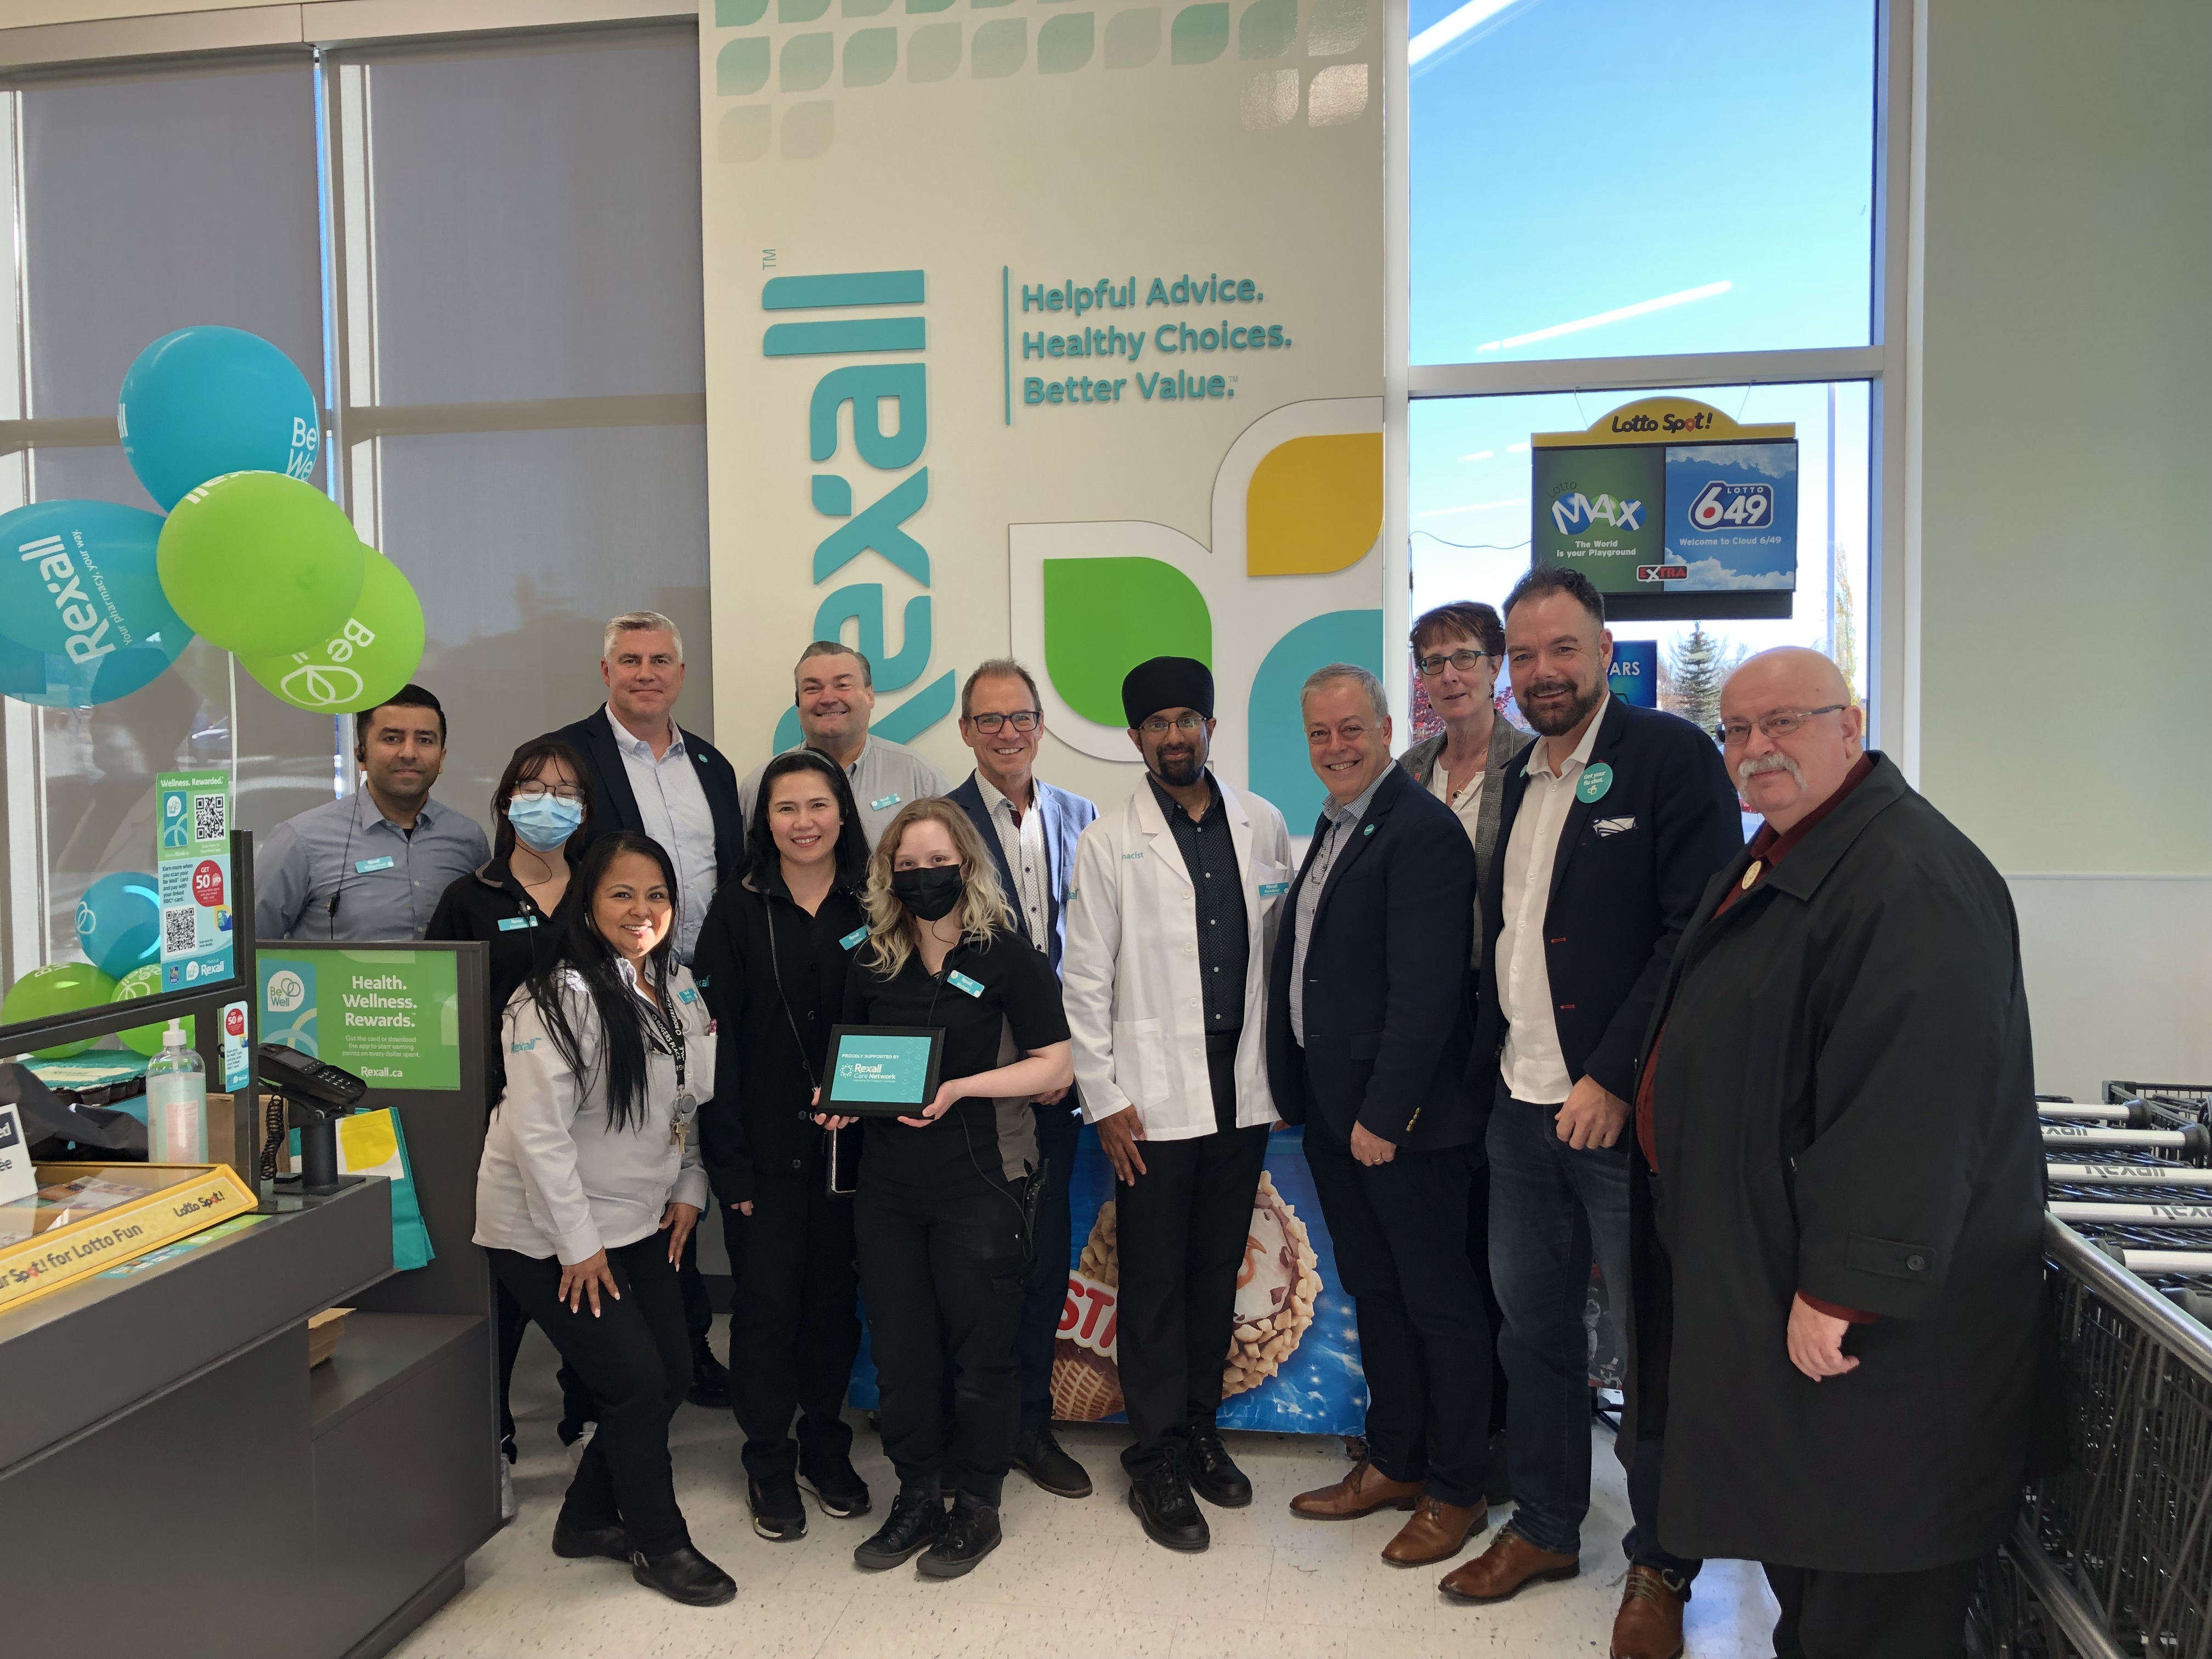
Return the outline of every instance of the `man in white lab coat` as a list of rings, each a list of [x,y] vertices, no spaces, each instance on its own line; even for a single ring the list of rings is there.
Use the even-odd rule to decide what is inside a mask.
[[[1117,1308],[1119,1377],[1135,1441],[1123,1454],[1133,1509],[1152,1540],[1182,1552],[1206,1549],[1211,1533],[1192,1493],[1225,1507],[1249,1504],[1253,1488],[1229,1455],[1214,1424],[1233,1325],[1235,1295],[1274,1106],[1267,1086],[1264,1021],[1270,955],[1291,871],[1288,832],[1276,807],[1217,780],[1206,763],[1214,726],[1212,675],[1194,659],[1161,657],[1132,669],[1122,687],[1126,716],[1148,775],[1121,807],[1102,813],[1082,834],[1066,913],[1064,999],[1084,1110],[1115,1169],[1120,1282]]]

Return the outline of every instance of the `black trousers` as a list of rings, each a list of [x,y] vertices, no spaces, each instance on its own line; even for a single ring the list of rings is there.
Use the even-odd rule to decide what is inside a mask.
[[[1243,1266],[1268,1132],[1266,1127],[1235,1127],[1234,1041],[1208,1040],[1208,1065],[1216,1130],[1192,1139],[1144,1141],[1140,1148],[1147,1170],[1133,1184],[1115,1184],[1121,1276],[1116,1306],[1118,1370],[1134,1441],[1122,1454],[1123,1467],[1134,1474],[1176,1454],[1190,1429],[1213,1425],[1232,1332],[1237,1277]]]
[[[1379,1472],[1395,1480],[1425,1480],[1428,1493],[1449,1505],[1471,1506],[1482,1501],[1487,1472],[1492,1347],[1483,1297],[1466,1249],[1470,1186],[1480,1149],[1469,1146],[1425,1151],[1399,1150],[1386,1164],[1364,1166],[1316,1120],[1305,1128],[1305,1149],[1345,1291],[1355,1299],[1361,1356],[1370,1395],[1365,1430],[1370,1457]]]
[[[1026,1279],[1021,1212],[1015,1191],[1005,1182],[983,1176],[937,1190],[869,1182],[865,1166],[854,1211],[861,1285],[880,1392],[879,1420],[882,1442],[904,1487],[935,1492],[948,1486],[975,1501],[996,1507],[1019,1430],[1019,1378],[1014,1348]]]
[[[733,1413],[745,1437],[741,1455],[753,1479],[789,1478],[796,1470],[846,1460],[854,1436],[841,1415],[861,1334],[856,1300],[854,1200],[829,1196],[818,1166],[801,1176],[758,1182],[750,1218],[718,1199],[733,1278],[730,1331],[731,1391]],[[794,1413],[799,1419],[797,1440],[791,1437]]]
[[[1032,1104],[1038,1144],[1047,1182],[1035,1221],[1035,1261],[1025,1286],[1017,1340],[1021,1397],[1020,1429],[1024,1434],[1045,1426],[1051,1415],[1050,1378],[1060,1323],[1066,1299],[1072,1238],[1070,1188],[1080,1127],[1073,1091],[1058,1105]]]
[[[668,1444],[668,1425],[691,1382],[690,1344],[675,1270],[667,1259],[667,1236],[657,1231],[633,1243],[606,1251],[621,1298],[601,1295],[599,1316],[594,1317],[588,1299],[573,1314],[557,1295],[562,1267],[556,1260],[489,1249],[494,1273],[529,1318],[538,1323],[599,1404],[599,1425],[566,1493],[560,1519],[570,1526],[594,1529],[619,1523],[627,1528],[635,1547],[650,1556],[665,1554],[690,1541],[675,1498]]]
[[[1964,1626],[1979,1563],[1970,1561],[1918,1571],[1891,1574],[1863,1574],[1761,1564],[1782,1610],[1773,1634],[1777,1659],[1959,1659],[1964,1651]]]

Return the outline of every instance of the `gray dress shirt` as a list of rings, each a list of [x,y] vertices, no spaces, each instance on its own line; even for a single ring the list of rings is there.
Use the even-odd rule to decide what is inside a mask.
[[[913,799],[946,794],[951,787],[931,763],[907,746],[871,735],[856,761],[845,769],[871,851],[901,807]],[[746,822],[751,823],[765,763],[744,778],[739,787],[740,805]]]
[[[718,884],[715,825],[697,770],[686,750],[683,732],[672,723],[673,737],[665,751],[656,759],[650,744],[630,732],[607,710],[608,720],[637,805],[643,831],[666,849],[675,865],[678,884],[677,953],[688,965]]]
[[[353,942],[420,939],[447,885],[489,860],[489,847],[483,828],[459,811],[426,799],[410,833],[386,819],[365,786],[350,795],[308,810],[278,825],[256,849],[255,928],[258,941]]]
[[[1319,902],[1334,860],[1364,817],[1380,784],[1395,767],[1395,760],[1352,801],[1340,807],[1331,797],[1322,813],[1327,824],[1299,890],[1295,908],[1292,967],[1290,988],[1291,1017],[1294,1038],[1302,1047],[1304,1040],[1303,991],[1307,950]]]

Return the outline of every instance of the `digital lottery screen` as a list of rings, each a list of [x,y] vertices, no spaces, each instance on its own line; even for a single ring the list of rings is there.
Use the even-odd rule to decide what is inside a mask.
[[[1796,583],[1798,446],[1794,439],[1752,441],[1666,442],[1532,447],[1533,563],[1565,565],[1582,571],[1605,598],[1608,617],[1620,621],[1790,617]]]

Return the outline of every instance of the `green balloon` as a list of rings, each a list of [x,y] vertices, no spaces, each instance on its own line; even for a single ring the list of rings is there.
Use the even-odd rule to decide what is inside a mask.
[[[157,964],[149,964],[131,970],[118,980],[110,1002],[119,1002],[154,995],[161,990],[161,967]],[[162,1048],[167,1021],[161,1021],[127,1030],[118,1035],[125,1046],[144,1057],[151,1058]],[[183,1020],[188,1044],[196,1039],[196,1018],[187,1014]]]
[[[30,970],[19,978],[0,1000],[0,1024],[10,1025],[103,1006],[110,1000],[117,982],[89,963],[53,964]],[[94,1046],[89,1039],[33,1051],[36,1059],[64,1059],[82,1053]]]
[[[313,485],[280,473],[255,471],[228,474],[194,488],[175,504],[161,532],[156,556],[161,587],[171,605],[193,631],[241,657],[264,657],[312,649],[343,627],[362,592],[364,550],[344,513]]]
[[[240,659],[240,665],[258,683],[286,703],[317,713],[352,712],[375,708],[412,679],[422,655],[427,631],[422,606],[408,580],[394,563],[375,550],[363,547],[363,582],[351,615],[332,635],[308,650],[282,655]]]

